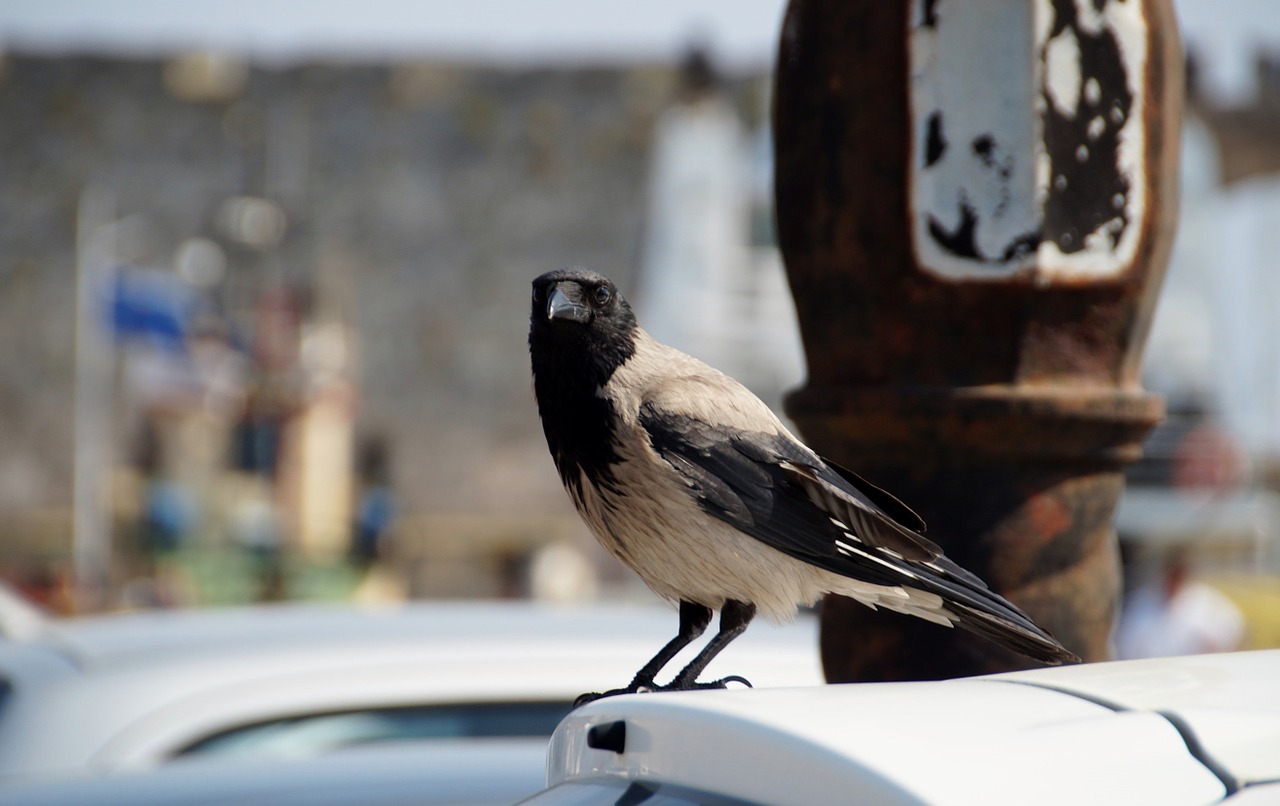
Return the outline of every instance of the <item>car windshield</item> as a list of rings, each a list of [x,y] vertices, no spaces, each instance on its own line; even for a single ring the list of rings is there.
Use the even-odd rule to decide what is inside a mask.
[[[419,706],[297,716],[246,725],[212,735],[187,746],[176,755],[201,755],[290,757],[305,756],[351,745],[400,740],[549,737],[572,706],[567,702],[529,701],[525,702],[479,703]]]

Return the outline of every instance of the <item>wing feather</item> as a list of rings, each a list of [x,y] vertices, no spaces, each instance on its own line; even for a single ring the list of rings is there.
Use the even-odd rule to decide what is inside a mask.
[[[979,578],[945,557],[940,547],[919,533],[925,523],[900,501],[848,471],[828,463],[785,432],[749,431],[674,413],[650,402],[641,405],[639,420],[656,452],[683,478],[703,510],[787,555],[848,578],[891,587],[904,586],[940,595],[959,625],[1050,664],[1075,658],[1010,602],[993,592]]]
[[[784,433],[749,432],[665,411],[650,403],[641,407],[640,421],[657,453],[684,479],[704,510],[784,553],[839,574],[875,584],[895,586],[909,582],[915,577],[902,557],[934,559],[941,553],[933,543],[896,523],[825,466],[820,458]]]

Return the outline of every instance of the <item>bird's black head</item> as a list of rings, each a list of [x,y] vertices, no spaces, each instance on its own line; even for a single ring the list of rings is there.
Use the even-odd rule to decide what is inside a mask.
[[[600,274],[586,269],[573,267],[547,272],[533,281],[531,323],[529,341],[535,373],[559,370],[571,371],[594,388],[604,384],[616,369],[634,353],[634,334],[637,326],[633,312],[612,281]]]
[[[531,323],[529,341],[534,380],[534,391],[547,442],[563,482],[571,490],[579,489],[584,475],[596,484],[611,484],[612,466],[619,460],[613,447],[615,411],[609,397],[598,394],[619,367],[635,354],[636,321],[629,306],[611,281],[596,272],[578,268],[566,268],[544,274],[533,281]]]

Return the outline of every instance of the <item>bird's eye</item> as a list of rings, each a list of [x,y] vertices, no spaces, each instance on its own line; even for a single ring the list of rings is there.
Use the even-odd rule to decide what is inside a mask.
[[[595,301],[598,306],[604,306],[608,304],[612,298],[613,294],[612,290],[607,286],[600,286],[595,293]]]

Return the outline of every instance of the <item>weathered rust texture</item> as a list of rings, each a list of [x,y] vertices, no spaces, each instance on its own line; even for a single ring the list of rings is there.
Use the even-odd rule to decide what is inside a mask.
[[[937,278],[916,265],[909,224],[908,4],[873,0],[792,0],[784,21],[775,90],[776,195],[780,241],[810,366],[808,384],[789,397],[786,409],[815,448],[884,486],[920,512],[950,556],[982,576],[1087,660],[1104,659],[1119,591],[1118,561],[1111,519],[1122,485],[1122,467],[1139,456],[1141,439],[1163,414],[1160,400],[1139,389],[1138,362],[1171,242],[1176,210],[1176,167],[1181,107],[1181,55],[1173,13],[1168,0],[1142,0],[1151,36],[1145,74],[1147,144],[1142,175],[1148,197],[1136,257],[1111,279],[1037,285],[1025,279],[979,282]],[[963,633],[953,633],[834,597],[823,605],[823,658],[831,681],[934,678],[1023,668],[1028,662]],[[947,13],[966,13],[963,1],[948,0]]]

